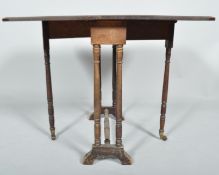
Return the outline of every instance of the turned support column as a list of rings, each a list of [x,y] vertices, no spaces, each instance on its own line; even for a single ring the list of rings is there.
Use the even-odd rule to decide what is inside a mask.
[[[100,123],[101,105],[101,75],[100,70],[101,72],[100,65],[100,45],[98,44],[93,44],[93,49],[94,67],[94,124],[95,130],[94,128],[95,138],[95,146],[97,146],[101,144],[101,127]]]
[[[116,48],[116,66],[117,64],[116,73],[116,146],[122,146],[122,68],[123,50],[123,45],[117,45]]]
[[[113,50],[112,65],[112,103],[113,101],[112,105],[114,109],[116,105],[116,45],[114,45],[112,46]]]
[[[49,119],[51,135],[51,139],[54,140],[56,139],[55,130],[54,110],[53,104],[53,100],[52,85],[51,78],[50,61],[49,45],[48,28],[48,24],[47,22],[43,22],[42,24],[43,30],[43,38],[44,56],[45,61],[46,79],[47,95],[48,109]]]
[[[126,41],[126,28],[122,22],[118,21],[114,22],[110,21],[102,21],[99,23],[94,23],[94,25],[91,29],[91,42],[93,46],[94,60],[94,106],[95,138],[95,142],[92,147],[91,151],[90,151],[85,155],[83,160],[83,164],[89,165],[93,164],[94,160],[96,159],[115,158],[120,160],[123,165],[131,165],[131,158],[125,151],[122,144],[122,64],[123,46]],[[100,60],[101,62],[100,53],[100,44],[113,45],[113,77],[112,81],[113,91],[113,107],[101,107],[101,83]],[[113,114],[116,119],[116,144],[110,144],[110,127],[109,114]],[[101,113],[104,113],[104,135],[105,137],[104,144],[101,144],[100,136],[101,126],[100,117]]]

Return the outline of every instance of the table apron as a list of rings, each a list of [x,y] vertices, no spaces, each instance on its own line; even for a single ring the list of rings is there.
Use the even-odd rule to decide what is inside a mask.
[[[126,28],[127,32],[126,33],[126,40],[168,40],[171,34],[171,26],[177,21],[153,21],[133,20],[131,21],[98,21],[98,25],[102,22],[104,26],[105,25],[110,24],[112,28],[113,27],[114,27],[113,23],[115,23],[115,28],[118,23],[118,22],[122,22]],[[74,38],[78,38],[89,37],[91,36],[91,29],[97,22],[97,21],[48,21],[48,35],[50,39]]]

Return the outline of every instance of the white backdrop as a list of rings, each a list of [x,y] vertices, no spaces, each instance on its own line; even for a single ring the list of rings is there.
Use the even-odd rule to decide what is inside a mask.
[[[98,161],[92,166],[83,166],[80,161],[84,154],[90,150],[93,142],[93,122],[87,120],[89,114],[92,110],[93,96],[93,84],[92,49],[89,39],[75,39],[55,40],[51,41],[51,62],[57,137],[57,141],[51,141],[49,136],[44,63],[43,56],[41,22],[26,22],[0,23],[0,141],[0,174],[5,175],[32,174],[78,174],[106,174],[125,175],[146,174],[218,174],[219,131],[218,127],[219,119],[218,115],[219,95],[219,48],[219,23],[215,22],[178,22],[176,25],[174,45],[172,55],[166,129],[169,138],[167,142],[163,142],[158,139],[159,120],[165,53],[164,41],[128,41],[124,48],[123,91],[123,112],[126,118],[123,125],[124,147],[134,160],[133,165],[129,166],[121,166],[118,161],[106,160]],[[188,0],[180,1],[174,0],[158,1],[104,0],[81,1],[70,0],[54,1],[44,0],[31,1],[25,0],[16,1],[8,0],[0,0],[0,17],[11,16],[78,15],[138,14],[143,15],[209,15],[218,17],[218,7],[219,3],[215,0]],[[103,70],[103,104],[111,105],[111,47],[106,45],[102,48]]]

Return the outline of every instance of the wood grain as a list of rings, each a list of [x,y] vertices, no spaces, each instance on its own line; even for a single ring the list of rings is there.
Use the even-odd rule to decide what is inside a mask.
[[[111,26],[113,27],[91,27],[91,43],[94,44],[125,44],[126,42],[126,27],[117,27]]]

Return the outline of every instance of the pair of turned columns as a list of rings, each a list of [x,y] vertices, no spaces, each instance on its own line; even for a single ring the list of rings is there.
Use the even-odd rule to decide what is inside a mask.
[[[123,46],[126,41],[126,28],[119,22],[111,23],[98,23],[91,28],[91,42],[93,46],[94,70],[94,117],[94,137],[95,135],[94,143],[90,152],[87,153],[84,158],[83,163],[88,165],[93,164],[94,160],[96,159],[111,158],[115,158],[120,160],[122,164],[131,164],[131,158],[125,151],[123,147],[122,140],[122,68],[123,50]],[[112,97],[113,101],[111,107],[103,107],[101,103],[101,44],[108,45],[113,45],[112,83],[113,89]],[[110,144],[109,130],[108,117],[107,113],[111,114],[115,117],[116,121],[116,137],[115,144]],[[105,137],[105,141],[102,145],[101,138],[101,114],[105,113],[104,124]]]
[[[118,146],[122,146],[122,63],[123,49],[123,45],[114,45],[112,50],[116,50],[115,52],[116,56],[113,56],[113,104],[112,108],[115,110],[116,118],[116,145]],[[100,116],[102,112],[101,97],[101,47],[98,43],[93,45],[94,65],[94,113],[95,133],[95,145],[97,146],[101,144],[100,133],[101,133],[101,129],[100,120],[101,120]]]

